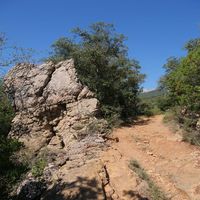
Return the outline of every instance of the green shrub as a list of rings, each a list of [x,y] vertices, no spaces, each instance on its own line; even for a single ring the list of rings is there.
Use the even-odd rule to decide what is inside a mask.
[[[191,132],[184,132],[183,135],[183,141],[189,142],[189,143],[193,145],[197,145],[200,146],[200,134],[197,132],[193,132],[191,135]]]
[[[169,123],[167,124],[173,125],[173,129],[180,129],[181,127],[182,131],[183,141],[188,142],[193,145],[197,145],[200,146],[200,135],[199,131],[195,130],[197,122],[197,118],[192,118],[190,115],[188,116],[181,114],[180,108],[176,107],[178,108],[173,108],[166,112],[164,117],[163,120],[164,123]]]
[[[124,120],[120,119],[120,115],[119,113],[121,112],[121,108],[117,107],[119,108],[115,108],[111,106],[106,105],[102,105],[100,108],[101,114],[102,112],[105,119],[106,119],[110,128],[112,127],[116,127],[120,126],[123,122],[123,121]]]
[[[28,167],[24,164],[15,159],[14,158],[15,153],[20,150],[20,149],[23,145],[15,139],[11,139],[7,138],[7,136],[10,130],[11,126],[11,122],[14,115],[14,111],[13,110],[9,99],[6,94],[5,94],[3,89],[2,80],[0,80],[0,189],[1,199],[4,200],[9,199],[9,194],[12,190],[12,188],[26,171],[27,171]]]
[[[38,177],[42,176],[43,174],[44,168],[45,168],[47,164],[47,160],[45,158],[41,158],[37,160],[36,161],[33,165],[31,171],[33,176]]]
[[[139,107],[140,113],[138,114],[143,115],[149,117],[154,115],[158,115],[162,113],[162,111],[158,108],[157,103],[154,99],[150,100],[151,99],[145,100],[142,99],[141,104],[140,102]]]
[[[166,112],[164,116],[163,121],[165,123],[173,122],[175,120],[175,116],[173,115],[175,115],[173,111],[172,113],[171,109],[170,111]]]
[[[143,101],[141,101],[139,105],[140,114],[139,112],[140,115],[148,116],[149,117],[153,115],[153,114],[151,110],[152,108],[150,104]]]
[[[170,98],[169,100],[168,96],[164,95],[162,96],[161,96],[158,98],[156,103],[159,110],[164,112],[168,110],[169,108],[170,110],[171,105]]]
[[[0,135],[3,136],[1,135],[7,136],[8,132],[9,133],[11,126],[11,122],[14,116],[14,112],[9,99],[5,93],[3,87],[3,82],[1,78],[0,79]]]

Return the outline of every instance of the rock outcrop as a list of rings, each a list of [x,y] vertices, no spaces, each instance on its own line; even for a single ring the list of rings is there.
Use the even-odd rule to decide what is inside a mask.
[[[98,101],[93,93],[78,80],[74,64],[72,59],[61,62],[56,65],[50,62],[37,66],[30,64],[18,64],[8,73],[4,80],[5,88],[11,99],[17,115],[13,119],[11,130],[9,136],[23,142],[26,148],[33,156],[41,154],[41,152],[46,152],[48,163],[44,171],[43,179],[51,182],[53,178],[61,180],[63,176],[59,170],[63,166],[67,170],[82,166],[89,160],[96,158],[98,153],[104,146],[104,141],[103,136],[107,135],[107,124],[105,120],[97,118],[98,110]],[[26,196],[30,194],[22,194],[26,191],[30,191],[34,190],[37,181],[29,173],[28,179],[24,181],[18,190],[19,195]],[[40,194],[41,192],[36,191],[31,193],[36,194]],[[31,197],[27,199],[35,199]]]
[[[55,65],[50,62],[37,66],[30,64],[20,64],[14,67],[6,76],[4,82],[6,90],[12,99],[16,114],[15,118],[13,120],[12,129],[9,135],[18,139],[35,152],[46,146],[57,149],[68,149],[70,145],[87,137],[96,137],[95,141],[101,139],[101,134],[105,133],[102,126],[106,125],[104,120],[98,120],[95,116],[98,111],[98,101],[87,87],[82,85],[78,80],[74,65],[73,60],[66,60]]]

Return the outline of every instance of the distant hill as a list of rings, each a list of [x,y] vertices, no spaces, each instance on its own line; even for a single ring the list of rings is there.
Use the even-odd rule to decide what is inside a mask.
[[[161,96],[164,94],[164,91],[159,89],[156,89],[148,92],[144,92],[140,94],[140,97],[143,99],[149,99]]]

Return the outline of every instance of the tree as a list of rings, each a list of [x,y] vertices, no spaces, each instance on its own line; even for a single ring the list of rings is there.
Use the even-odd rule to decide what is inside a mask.
[[[122,119],[126,119],[131,116],[135,116],[137,113],[138,100],[137,96],[140,90],[140,84],[145,76],[139,73],[140,67],[139,63],[136,60],[128,58],[128,49],[124,43],[125,39],[124,35],[116,33],[113,25],[100,22],[91,25],[87,30],[76,28],[72,32],[76,38],[74,40],[70,38],[64,37],[57,40],[52,46],[53,51],[48,60],[50,60],[56,63],[63,60],[71,58],[75,59],[75,65],[80,79],[82,83],[87,85],[97,96],[101,104],[102,113],[104,117],[108,117],[118,114]]]
[[[200,38],[195,38],[197,39],[193,39],[186,43],[185,48],[188,52],[190,52],[194,50],[200,46]]]
[[[161,82],[162,85],[165,89],[167,93],[168,99],[171,103],[171,107],[172,105],[176,110],[176,116],[181,124],[188,130],[192,130],[195,137],[191,138],[192,142],[200,145],[200,134],[197,130],[197,121],[199,120],[200,110],[200,103],[199,105],[200,99],[200,42],[199,44],[200,39],[196,39],[188,42],[186,45],[188,52],[186,56],[179,59],[175,58],[169,60],[165,66],[166,72]]]
[[[176,58],[175,58],[168,59],[168,63],[164,66],[166,71],[165,76],[162,78],[161,83],[162,85],[166,90],[168,94],[174,102],[174,105],[187,106],[188,108],[191,107],[198,107],[199,90],[200,84],[200,45],[196,46],[193,50],[189,50],[187,56],[180,59]]]
[[[8,66],[15,65],[18,63],[35,63],[36,61],[33,56],[36,52],[36,51],[31,48],[24,48],[13,45],[10,45],[6,36],[4,33],[0,32],[0,68],[1,70]]]
[[[161,89],[167,93],[167,95],[166,99],[168,99],[168,104],[172,106],[175,106],[177,103],[177,95],[176,90],[177,82],[176,78],[178,78],[175,73],[177,72],[175,71],[179,68],[181,60],[180,58],[172,57],[171,57],[167,59],[167,63],[164,66],[165,71],[165,75],[161,78],[159,82],[160,86]],[[161,100],[164,101],[164,100],[165,99]]]

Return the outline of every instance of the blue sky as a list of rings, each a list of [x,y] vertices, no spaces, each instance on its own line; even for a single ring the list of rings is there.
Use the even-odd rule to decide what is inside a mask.
[[[155,88],[160,77],[163,73],[162,67],[168,57],[173,56],[183,56],[185,53],[183,49],[184,43],[190,39],[199,37],[200,33],[200,0],[0,0],[0,32],[5,32],[11,42],[24,47],[30,47],[42,52],[45,55],[53,41],[62,36],[68,36],[71,29],[78,26],[83,28],[94,22],[103,21],[114,24],[118,32],[122,33],[128,37],[127,44],[129,48],[129,56],[138,60],[142,67],[141,71],[147,75],[145,83],[143,84],[144,88],[149,89]]]

